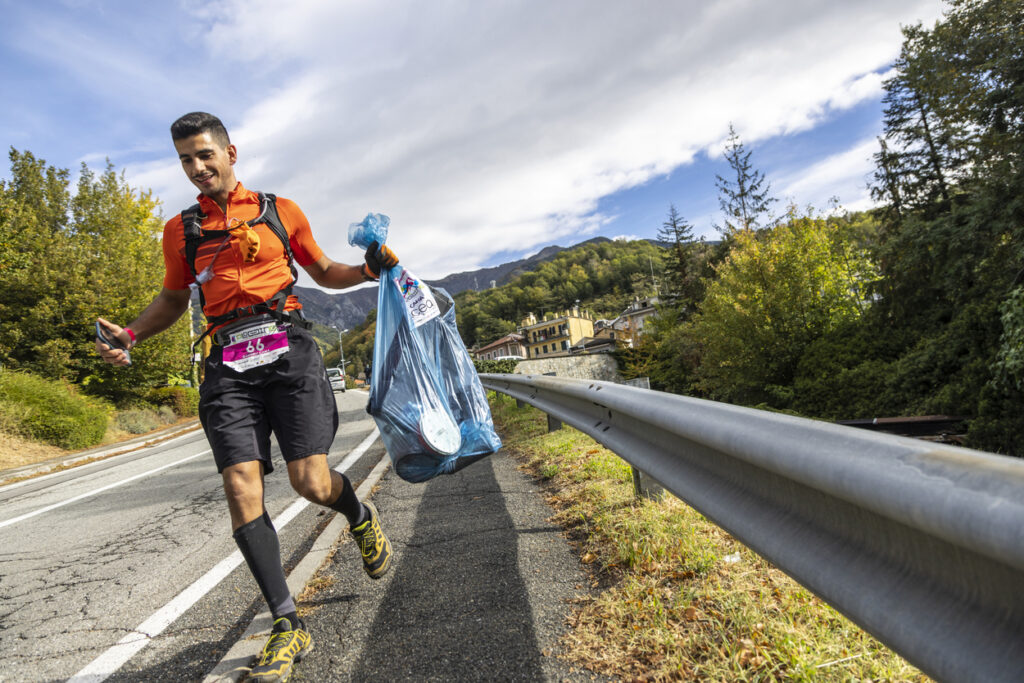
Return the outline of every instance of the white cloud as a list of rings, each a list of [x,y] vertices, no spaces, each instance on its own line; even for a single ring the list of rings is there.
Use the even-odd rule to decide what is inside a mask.
[[[871,157],[878,151],[878,140],[873,137],[858,142],[855,146],[845,151],[828,157],[801,171],[798,177],[784,179],[782,195],[789,201],[796,201],[800,198],[811,197],[830,197],[836,187],[848,188],[851,192],[839,198],[843,207],[850,210],[862,210],[874,206],[868,187],[875,166]],[[816,209],[823,210],[825,206],[817,206]]]
[[[242,77],[246,90],[225,101],[225,118],[240,149],[239,178],[248,186],[295,198],[309,217],[318,240],[332,258],[354,262],[360,255],[345,243],[347,225],[374,210],[392,216],[391,245],[416,272],[428,278],[471,269],[500,251],[522,252],[547,243],[583,239],[609,220],[596,212],[600,198],[667,173],[702,152],[718,155],[730,121],[747,144],[812,128],[833,112],[879,96],[883,70],[899,52],[901,23],[935,20],[942,6],[938,0],[896,3],[880,0],[852,3],[665,0],[638,4],[582,0],[553,3],[400,3],[233,0],[217,4],[189,5],[209,29],[196,42],[213,84]],[[132,184],[153,187],[171,213],[191,203],[194,193],[169,149],[167,155],[127,167]],[[784,183],[785,193],[799,196],[864,173],[860,146]]]

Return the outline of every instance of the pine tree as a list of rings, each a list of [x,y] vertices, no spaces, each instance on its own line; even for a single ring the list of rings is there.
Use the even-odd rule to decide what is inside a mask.
[[[724,227],[715,227],[728,236],[740,231],[753,230],[769,227],[775,222],[769,213],[769,206],[777,200],[770,195],[770,185],[765,185],[765,177],[763,173],[753,168],[750,160],[751,152],[745,149],[731,123],[724,156],[735,174],[734,180],[716,174],[716,186],[719,191],[719,204],[725,216]]]
[[[684,218],[679,215],[675,206],[670,204],[668,215],[658,232],[658,240],[668,244],[669,255],[666,260],[665,275],[665,280],[662,293],[670,303],[679,298],[683,291],[688,274],[691,247],[693,240],[692,226],[686,222]]]

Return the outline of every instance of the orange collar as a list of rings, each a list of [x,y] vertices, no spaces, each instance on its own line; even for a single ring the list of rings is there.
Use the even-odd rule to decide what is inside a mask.
[[[249,190],[244,187],[241,182],[238,182],[233,190],[229,193],[228,202],[229,213],[234,213],[230,209],[241,205],[248,204],[259,205],[259,199],[257,193]],[[216,202],[211,198],[201,193],[197,198],[202,213],[206,215],[211,215],[211,212],[222,213]]]

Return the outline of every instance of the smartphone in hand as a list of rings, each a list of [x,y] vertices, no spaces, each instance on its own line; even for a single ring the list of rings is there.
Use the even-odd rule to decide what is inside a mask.
[[[107,345],[113,349],[119,349],[124,351],[126,359],[129,365],[131,364],[130,354],[127,347],[121,341],[109,334],[109,330],[105,329],[98,321],[95,323],[96,335],[96,339],[102,343]]]

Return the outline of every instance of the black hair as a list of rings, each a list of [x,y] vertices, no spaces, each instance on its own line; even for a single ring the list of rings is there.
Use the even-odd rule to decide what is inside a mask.
[[[227,130],[219,118],[206,112],[192,112],[179,117],[170,127],[172,140],[176,141],[209,132],[214,140],[224,147],[228,146],[230,142]]]

